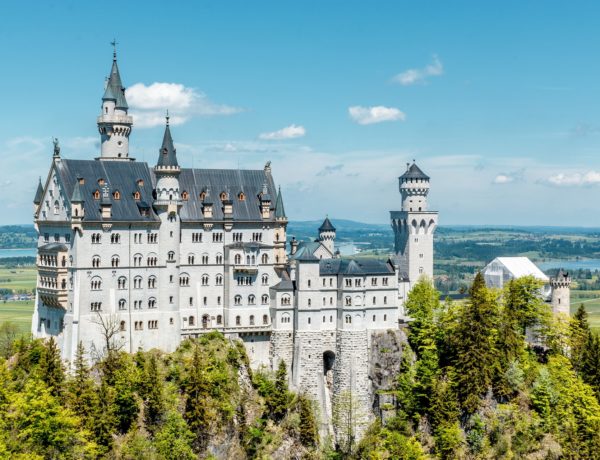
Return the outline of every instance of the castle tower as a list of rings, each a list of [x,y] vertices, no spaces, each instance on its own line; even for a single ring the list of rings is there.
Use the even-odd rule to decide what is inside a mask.
[[[113,54],[113,59],[112,68],[106,86],[105,92],[102,98],[102,102],[101,113],[97,120],[98,127],[101,138],[101,153],[100,160],[130,160],[129,155],[129,136],[131,132],[133,122],[132,117],[127,114],[128,110],[128,105],[125,96],[125,88],[123,87],[117,63],[116,52],[116,48]]]
[[[407,164],[407,171],[399,179],[399,188],[402,199],[402,211],[390,211],[392,225],[395,236],[395,245],[396,259],[401,277],[408,278],[410,287],[415,284],[423,275],[433,279],[433,239],[438,220],[438,212],[428,210],[427,198],[430,186],[428,177],[413,161],[413,165]]]
[[[280,187],[277,194],[274,214],[276,223],[274,237],[275,254],[276,266],[280,268],[284,268],[287,262],[286,247],[286,229],[288,220],[285,213],[281,191]]]
[[[551,293],[551,303],[553,312],[568,315],[570,314],[570,292],[571,278],[568,273],[560,269],[556,276],[556,277],[550,279]]]
[[[336,234],[336,228],[332,224],[327,216],[324,221],[319,228],[319,240],[330,252],[332,256],[334,253],[334,245]]]
[[[166,116],[166,125],[157,163],[154,170],[157,181],[155,192],[154,208],[160,220],[158,265],[165,265],[166,269],[160,270],[158,307],[160,311],[160,322],[165,325],[169,323],[169,329],[171,336],[160,334],[161,349],[170,350],[179,342],[172,337],[179,337],[180,332],[179,297],[180,236],[180,218],[179,214],[182,204],[180,194],[179,175],[181,171],[178,163],[169,125],[169,117]]]

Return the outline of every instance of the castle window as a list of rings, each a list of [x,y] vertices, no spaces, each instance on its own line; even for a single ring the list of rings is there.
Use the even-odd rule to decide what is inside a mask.
[[[196,232],[197,233],[192,233],[192,242],[194,243],[198,243],[202,242],[202,233]]]
[[[99,190],[95,190],[93,193],[93,197],[95,200],[99,200],[101,196]]]
[[[124,299],[120,299],[119,302],[119,310],[125,310],[126,308],[126,300]]]
[[[136,183],[137,183],[138,186],[142,186],[144,185],[144,181],[142,179],[138,179]]]
[[[216,263],[219,264],[223,264],[223,256],[221,254],[217,254],[216,259]]]
[[[268,264],[268,255],[266,254],[262,254],[261,259],[262,264]]]
[[[193,265],[194,263],[194,259],[195,259],[193,254],[189,254],[188,257],[188,263],[189,265]]]
[[[223,201],[227,199],[227,193],[223,191],[223,192],[220,193],[220,200]]]
[[[347,306],[351,306],[352,304],[351,298],[352,297],[349,296],[345,297],[345,305]]]
[[[311,324],[311,319],[309,316],[308,320],[308,324]]]
[[[91,290],[101,290],[102,286],[102,282],[101,278],[97,277],[91,279]]]
[[[99,180],[97,181],[99,186],[104,186],[105,184],[105,180],[103,178],[99,178],[101,179],[97,179]]]
[[[373,315],[372,317],[372,321],[375,322],[376,320],[376,315]]]
[[[101,311],[102,303],[103,302],[92,302],[91,305],[91,311],[97,312]]]
[[[202,327],[203,329],[207,329],[209,325],[209,316],[207,315],[203,315],[202,318]]]
[[[312,287],[311,286],[311,280],[308,280],[307,283],[308,288]]]
[[[182,200],[187,201],[188,201],[189,197],[189,193],[187,191],[183,191],[181,197],[182,195]]]
[[[246,197],[244,193],[242,192],[241,191],[238,195],[238,199],[241,201],[245,201]]]
[[[148,321],[148,329],[158,329],[158,321],[156,320],[152,320]]]
[[[174,298],[173,296],[169,296],[169,303],[172,304],[173,304],[173,300]]]
[[[268,315],[264,314],[266,315],[263,315],[263,324],[266,325],[267,325],[269,321],[268,319]]]
[[[206,192],[204,191],[200,193],[199,198],[202,202],[206,197]]]
[[[148,279],[148,288],[152,289],[156,287],[156,277],[154,276],[150,276]]]
[[[101,238],[101,234],[97,233],[93,233],[91,236],[92,244],[100,244]]]
[[[330,323],[333,322],[333,318],[331,314],[330,317]]]
[[[98,268],[100,265],[100,257],[98,256],[94,256],[92,259],[92,267],[94,268]]]
[[[156,308],[156,299],[152,297],[148,300],[148,308]]]
[[[387,321],[387,314],[384,314],[384,321]]]
[[[134,279],[134,289],[141,289],[142,281],[142,277],[140,276],[136,276]]]
[[[371,285],[373,286],[377,286],[377,278],[372,278],[371,281]]]
[[[347,287],[351,287],[352,285],[352,280],[350,279],[345,279],[345,286]]]
[[[190,326],[194,326],[195,324],[195,320],[194,316],[190,316],[188,320],[189,327]]]
[[[209,264],[208,263],[208,259],[209,259],[207,254],[203,254],[202,257],[201,261],[203,265]]]
[[[236,295],[234,298],[234,305],[241,305],[241,301],[242,299],[241,295]]]
[[[193,306],[193,297],[189,297],[189,305],[190,307]]]
[[[126,325],[125,321],[121,321],[120,324],[120,331],[122,332],[126,330]]]
[[[124,277],[119,277],[118,280],[118,289],[122,289],[120,290],[126,289],[126,278]]]
[[[179,278],[179,282],[180,286],[189,286],[189,275],[185,274],[181,274]]]
[[[255,296],[251,294],[251,295],[248,296],[248,305],[254,305],[255,303]]]
[[[113,193],[113,198],[116,200],[120,200],[121,196],[119,191],[117,190],[116,189]]]
[[[111,257],[111,266],[115,268],[119,266],[119,257],[115,255]]]
[[[423,272],[423,267],[419,267],[419,274],[422,274]]]
[[[203,275],[202,276],[201,281],[203,286],[208,286],[209,282],[209,275],[205,274]]]
[[[238,315],[237,317],[236,315],[235,322],[237,326],[241,325],[241,317]]]
[[[240,254],[236,254],[234,258],[234,263],[237,265],[241,264],[241,256]]]
[[[172,261],[171,262],[175,260],[175,252],[173,251],[169,251],[168,254],[168,261]]]
[[[386,305],[387,305],[387,296],[384,296],[383,300],[383,304]]]
[[[388,284],[388,278],[386,277],[385,276],[382,280],[382,284],[383,286],[387,286]]]
[[[291,303],[291,297],[288,295],[283,295],[281,299],[281,304],[284,305],[290,305]]]
[[[311,303],[311,299],[308,299],[308,305],[310,308],[312,301]]]
[[[326,321],[326,317],[327,316],[323,315],[322,320],[323,323],[327,322]]]
[[[116,233],[112,233],[114,234],[111,234],[111,244],[119,244],[120,242],[120,234]]]
[[[139,191],[135,191],[133,194],[133,196],[135,201],[140,201],[141,199],[141,195]]]
[[[222,315],[217,315],[216,320],[217,324],[220,325],[222,324]]]
[[[217,299],[217,305],[221,305],[221,296],[218,296]]]
[[[322,299],[322,305],[325,306],[326,306],[326,299],[324,296]]]
[[[55,201],[54,204],[54,214],[58,214],[59,212],[60,206],[58,201]]]
[[[346,315],[345,318],[345,323],[347,324],[351,324],[352,320],[352,319],[350,315]]]
[[[249,319],[249,323],[251,326],[255,325],[255,319],[254,315],[250,315]]]
[[[268,304],[269,300],[269,296],[267,294],[263,294],[261,298],[262,304],[264,305]]]
[[[222,285],[223,283],[223,276],[219,274],[217,275],[216,276],[216,285]]]

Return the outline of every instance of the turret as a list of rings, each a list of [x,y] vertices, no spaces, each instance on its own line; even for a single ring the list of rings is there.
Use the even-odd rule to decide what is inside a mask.
[[[560,269],[555,277],[550,279],[551,293],[551,303],[554,313],[569,315],[570,311],[570,292],[571,278],[568,273]]]
[[[260,196],[261,215],[263,219],[269,219],[270,217],[271,204],[272,202],[271,196],[268,192],[268,187],[266,182],[262,185],[262,190]]]
[[[129,160],[129,137],[133,124],[132,117],[128,115],[128,106],[125,95],[125,89],[122,83],[117,63],[116,50],[113,53],[113,61],[111,71],[107,81],[105,90],[102,101],[101,113],[97,120],[98,127],[101,138],[101,160]]]
[[[327,216],[324,221],[319,228],[319,240],[330,252],[332,256],[334,253],[334,245],[336,234],[336,228],[332,224]]]
[[[34,215],[37,215],[41,203],[43,199],[44,190],[41,181],[41,176],[39,179],[38,185],[33,202]]]
[[[168,206],[169,213],[173,212],[177,213],[180,204],[179,175],[181,171],[177,159],[176,152],[170,130],[168,114],[167,116],[165,130],[161,147],[159,151],[158,161],[154,169],[157,180],[155,206]]]
[[[81,223],[84,216],[84,200],[80,185],[83,183],[83,179],[78,177],[74,187],[73,192],[71,198],[71,214],[72,228],[75,229],[81,230]]]
[[[284,208],[281,188],[279,188],[277,194],[274,214],[276,222],[274,235],[275,257],[277,266],[283,268],[287,262],[286,247],[286,242],[287,238],[286,229],[288,220]]]
[[[399,187],[402,199],[402,211],[414,212],[423,211],[427,211],[427,196],[430,188],[429,177],[414,163],[411,165],[407,163],[407,171],[399,177]]]

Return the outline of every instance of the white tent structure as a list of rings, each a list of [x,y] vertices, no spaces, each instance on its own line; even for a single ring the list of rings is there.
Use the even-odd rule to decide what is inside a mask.
[[[549,277],[545,274],[527,257],[498,257],[493,260],[484,268],[482,272],[487,286],[494,288],[503,288],[504,284],[511,280],[525,276],[532,276],[543,282],[545,286],[542,289],[542,295],[545,297],[550,294]]]

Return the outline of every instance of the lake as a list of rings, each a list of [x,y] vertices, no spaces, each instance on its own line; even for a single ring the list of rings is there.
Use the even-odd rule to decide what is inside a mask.
[[[596,270],[600,270],[600,259],[589,259],[587,260],[557,260],[537,263],[540,269],[545,270],[555,268],[562,268],[568,270],[588,269],[592,271]]]
[[[35,257],[37,252],[36,248],[12,249],[8,249],[0,248],[0,258],[23,257]]]

